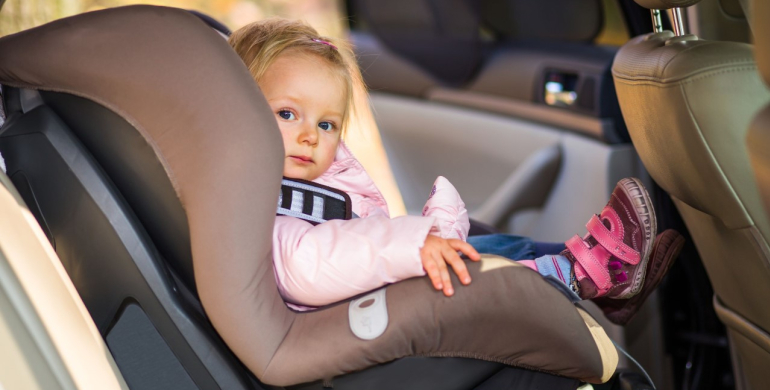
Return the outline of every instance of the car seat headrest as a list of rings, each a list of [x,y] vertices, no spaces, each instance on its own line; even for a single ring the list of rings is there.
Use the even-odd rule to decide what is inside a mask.
[[[546,1],[516,0],[482,0],[481,5],[481,14],[484,22],[497,33],[507,40],[519,40],[523,39],[564,41],[571,42],[585,42],[593,40],[599,33],[603,24],[601,1],[597,0],[568,0]]]
[[[636,3],[645,8],[652,9],[660,9],[683,8],[688,7],[698,3],[701,0],[635,0]]]

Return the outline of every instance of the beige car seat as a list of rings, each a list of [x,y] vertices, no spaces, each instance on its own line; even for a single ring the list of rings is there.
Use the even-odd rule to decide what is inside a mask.
[[[416,278],[391,285],[369,295],[308,312],[294,312],[283,303],[276,286],[271,255],[272,231],[284,153],[274,117],[243,63],[218,34],[186,11],[160,7],[136,6],[85,13],[0,39],[0,82],[8,118],[0,133],[0,150],[6,160],[9,175],[52,243],[131,389],[259,389],[273,385],[297,389],[366,389],[370,388],[431,389],[577,388],[579,381],[604,382],[614,373],[618,355],[601,327],[534,272],[501,258],[489,257],[468,266],[475,282],[449,299],[433,290],[427,278]]]
[[[760,79],[753,57],[751,45],[731,42],[705,41],[693,35],[665,31],[636,37],[623,46],[617,55],[612,70],[623,115],[633,142],[645,166],[655,181],[671,195],[691,234],[708,273],[715,292],[714,303],[717,314],[727,327],[734,367],[739,388],[770,389],[770,339],[766,334],[770,329],[770,308],[767,303],[770,291],[770,221],[762,206],[750,165],[745,142],[747,129],[753,114],[770,100],[770,94]],[[639,4],[652,9],[665,9],[690,6],[698,1],[637,0]]]

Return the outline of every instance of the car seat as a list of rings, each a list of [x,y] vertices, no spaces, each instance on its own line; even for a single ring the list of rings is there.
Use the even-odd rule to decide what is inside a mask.
[[[618,364],[616,351],[600,326],[530,269],[491,255],[468,265],[475,282],[448,298],[433,290],[426,278],[409,279],[371,294],[305,313],[288,309],[278,293],[272,268],[271,235],[280,183],[283,149],[273,115],[242,62],[217,33],[186,11],[162,7],[132,6],[80,14],[0,39],[0,81],[7,118],[0,135],[0,151],[6,159],[8,174],[52,243],[131,389],[240,389],[279,386],[296,389],[359,389],[380,388],[429,389],[576,388],[579,381],[606,382]],[[359,325],[382,325],[380,334]]]
[[[690,34],[674,34],[669,31],[649,34],[635,38],[622,47],[615,59],[612,70],[623,115],[635,146],[646,168],[657,183],[671,195],[691,234],[715,291],[714,307],[721,321],[725,323],[732,352],[733,366],[739,388],[770,389],[770,377],[766,369],[770,364],[770,342],[766,335],[770,327],[770,311],[765,300],[770,294],[770,221],[763,209],[746,150],[746,134],[752,115],[770,100],[770,94],[761,81],[753,57],[751,45],[733,42],[707,41]],[[665,9],[692,5],[698,1],[638,0],[639,4],[648,8]]]

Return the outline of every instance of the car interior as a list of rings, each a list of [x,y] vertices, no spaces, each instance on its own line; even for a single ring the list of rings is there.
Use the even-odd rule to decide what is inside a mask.
[[[0,150],[6,173],[0,175],[0,339],[13,346],[15,365],[0,369],[0,386],[26,388],[233,389],[759,389],[770,388],[770,311],[764,301],[770,275],[770,159],[765,148],[770,140],[770,44],[767,40],[770,7],[760,1],[706,0],[390,1],[348,0],[350,38],[361,66],[384,149],[407,212],[418,215],[435,176],[447,176],[462,195],[473,221],[472,234],[498,232],[529,236],[538,241],[557,242],[583,231],[587,217],[601,209],[619,178],[639,176],[653,193],[661,230],[674,227],[686,236],[688,244],[666,280],[627,327],[613,325],[592,302],[571,303],[538,276],[506,260],[489,255],[469,267],[475,282],[449,300],[432,292],[424,278],[411,279],[307,313],[291,310],[279,297],[272,270],[270,233],[280,184],[282,146],[272,116],[246,68],[224,40],[230,29],[207,14],[163,7],[131,6],[86,13],[0,38],[0,79],[3,117]],[[260,264],[258,275],[220,306],[204,308],[197,288],[204,282],[201,258],[215,265],[230,257],[250,258]],[[363,315],[383,326],[362,336],[353,325]],[[526,291],[536,291],[538,299],[515,299]],[[89,362],[91,378],[82,369]]]

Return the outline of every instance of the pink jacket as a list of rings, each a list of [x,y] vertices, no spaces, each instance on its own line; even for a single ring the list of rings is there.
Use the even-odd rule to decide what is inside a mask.
[[[423,216],[404,216],[390,219],[386,201],[360,163],[345,145],[341,142],[332,167],[314,182],[345,191],[351,197],[353,210],[360,218],[349,220],[333,220],[314,226],[307,222],[293,217],[277,216],[273,233],[274,267],[280,293],[287,302],[301,305],[321,306],[345,299],[400,280],[425,275],[420,258],[420,250],[428,233],[447,238],[466,239],[470,225],[465,206],[456,190],[447,179],[438,176],[423,211]]]

